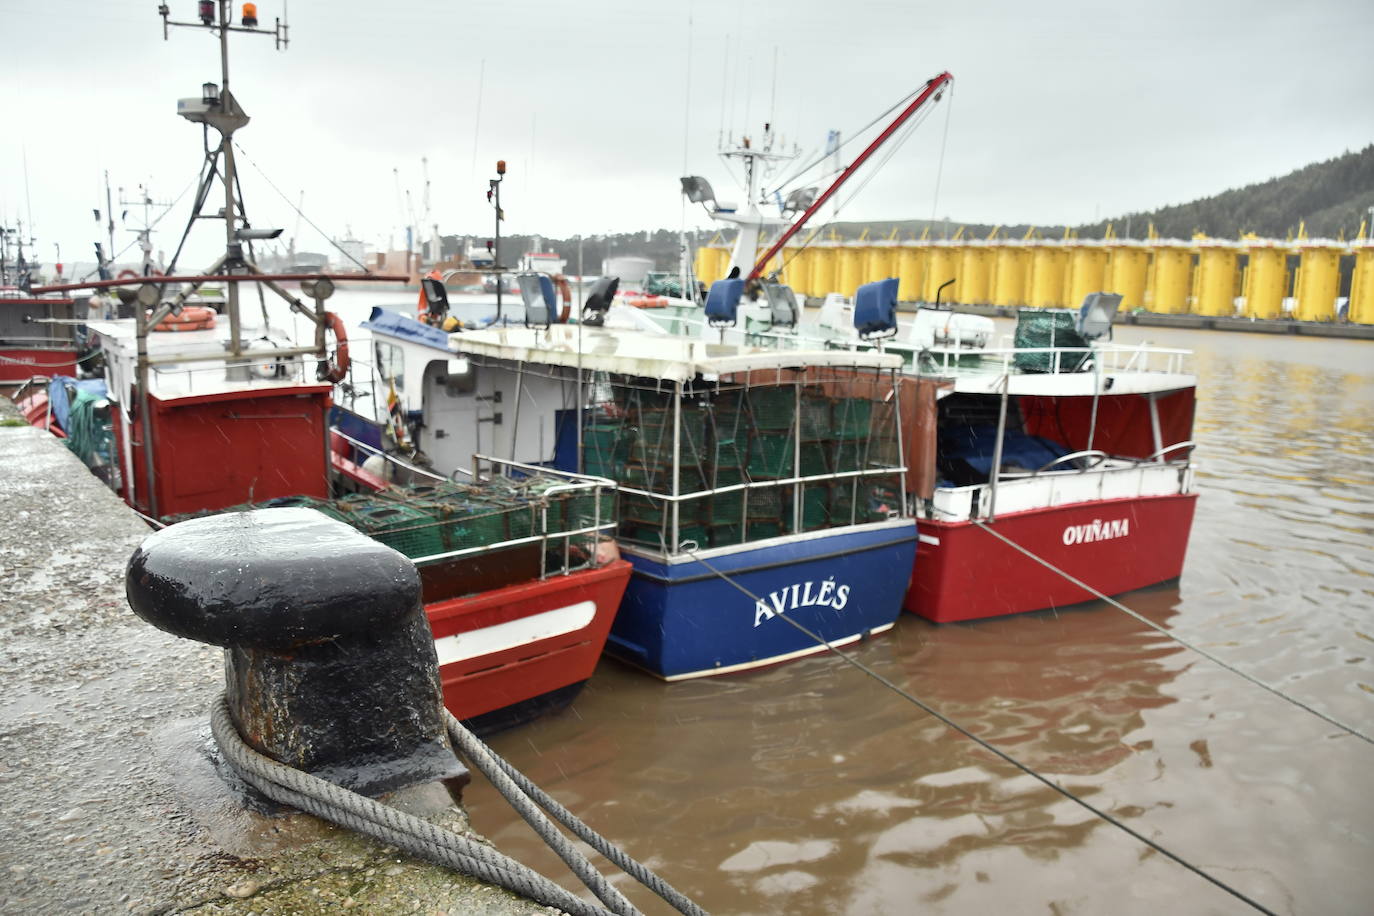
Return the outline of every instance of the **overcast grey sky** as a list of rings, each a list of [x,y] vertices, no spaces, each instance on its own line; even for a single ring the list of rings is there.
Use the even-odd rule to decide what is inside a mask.
[[[506,231],[562,236],[680,225],[682,210],[676,180],[684,168],[710,178],[722,197],[739,197],[715,153],[720,127],[756,130],[770,114],[784,135],[814,148],[829,129],[854,130],[943,68],[955,76],[939,199],[931,199],[947,111],[938,109],[842,215],[850,220],[943,216],[982,222],[1074,223],[1184,201],[1269,177],[1374,142],[1374,3],[1337,2],[941,3],[878,0],[763,2],[616,0],[467,2],[292,0],[290,49],[279,53],[268,38],[234,35],[230,85],[253,121],[236,136],[248,157],[325,231],[383,244],[404,225],[393,168],[420,208],[421,156],[428,156],[433,217],[444,233],[489,233],[484,184],[498,156],[508,160]],[[164,43],[154,0],[0,0],[0,113],[0,219],[31,215],[45,261],[59,242],[66,261],[87,260],[99,234],[90,209],[103,205],[102,170],[128,189],[147,181],[158,198],[172,199],[194,180],[200,163],[200,129],[175,116],[175,100],[218,78],[217,41],[207,32],[175,29]],[[252,164],[240,164],[252,221],[295,231],[297,217]],[[212,259],[221,246],[208,223],[194,232],[191,264]],[[169,250],[180,231],[191,196],[188,192],[155,241]],[[257,11],[264,24],[283,13],[281,0],[260,0]],[[302,223],[299,248],[322,251],[326,244]],[[195,0],[169,0],[175,18],[194,19]]]

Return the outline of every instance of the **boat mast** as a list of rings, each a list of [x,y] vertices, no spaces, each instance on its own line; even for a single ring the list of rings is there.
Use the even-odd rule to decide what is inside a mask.
[[[946,85],[952,81],[952,75],[946,70],[930,80],[918,95],[869,145],[812,204],[773,244],[755,264],[747,276],[747,281],[758,278],[769,261],[784,245],[834,194],[861,165],[900,127],[932,98],[938,101]]]

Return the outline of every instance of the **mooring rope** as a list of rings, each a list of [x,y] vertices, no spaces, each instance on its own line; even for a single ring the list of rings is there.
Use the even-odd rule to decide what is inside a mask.
[[[975,734],[847,653],[841,650],[786,614],[779,614],[776,619],[782,619],[812,639],[842,660],[1002,760],[1108,823],[1116,827],[1167,858],[1267,916],[1278,916],[1273,911],[1178,855],[1116,818],[1047,778]],[[761,598],[698,555],[695,543],[688,541],[679,547],[711,572],[756,602],[761,602]]]
[[[654,872],[592,829],[469,731],[452,714],[445,712],[449,735],[456,748],[470,760],[493,784],[497,784],[497,776],[504,774],[515,786],[510,795],[502,788],[503,797],[520,799],[522,795],[547,811],[553,818],[626,873],[682,913],[692,916],[706,916],[706,911],[670,885]]]
[[[1002,534],[980,519],[972,519],[973,524],[1070,582],[1150,628],[1228,671],[1311,714],[1368,743],[1374,744],[1373,738],[1296,698],[1241,670],[1186,639],[1177,635],[1075,577]]]
[[[271,759],[245,744],[233,722],[226,699],[222,695],[211,712],[211,728],[217,744],[240,777],[265,796],[392,845],[420,858],[504,888],[543,905],[556,907],[574,916],[638,916],[638,912],[533,805],[543,793],[528,798],[519,788],[512,769],[446,712],[448,730],[479,770],[485,774],[606,907],[588,903],[526,866],[473,839]],[[633,867],[625,870],[686,915],[705,916],[705,911],[569,814],[568,828],[600,850],[612,850],[618,865],[622,860]],[[549,808],[557,819],[559,811]]]

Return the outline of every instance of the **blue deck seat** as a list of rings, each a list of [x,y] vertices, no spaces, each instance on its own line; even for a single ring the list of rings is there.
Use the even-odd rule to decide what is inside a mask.
[[[897,330],[896,307],[899,284],[898,278],[888,278],[859,286],[855,297],[854,324],[861,338],[870,339],[895,335]]]
[[[730,327],[735,325],[738,305],[744,289],[744,280],[740,278],[718,280],[713,283],[708,294],[705,309],[708,322],[712,327]]]

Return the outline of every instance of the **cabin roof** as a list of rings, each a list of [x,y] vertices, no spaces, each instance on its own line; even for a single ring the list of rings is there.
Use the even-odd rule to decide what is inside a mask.
[[[713,343],[684,337],[572,325],[554,325],[546,329],[514,327],[457,333],[450,336],[450,345],[455,352],[507,360],[569,367],[685,382],[699,375],[709,378],[740,372],[814,366],[895,369],[902,367],[901,356],[887,353],[823,349],[785,349]]]

